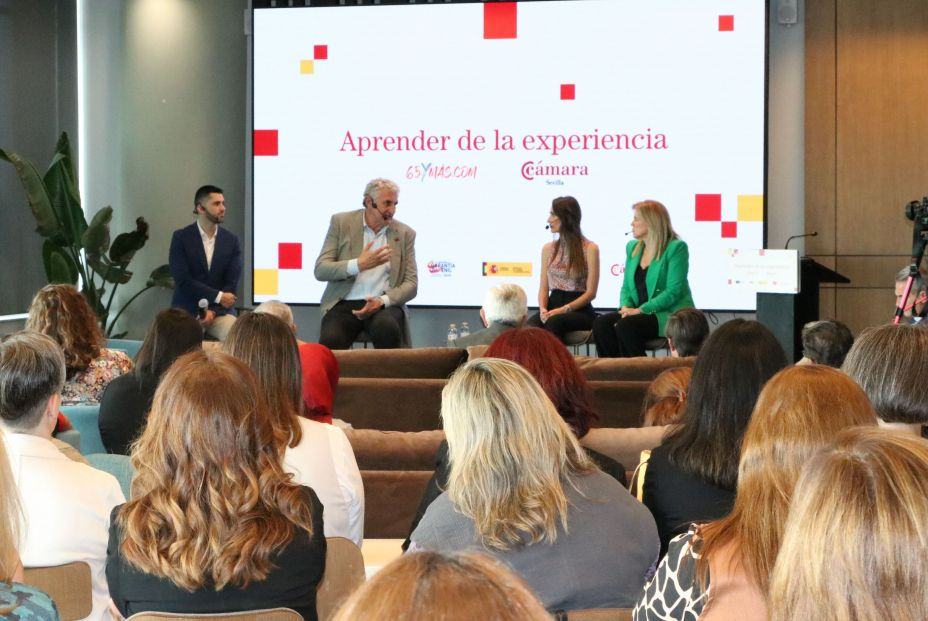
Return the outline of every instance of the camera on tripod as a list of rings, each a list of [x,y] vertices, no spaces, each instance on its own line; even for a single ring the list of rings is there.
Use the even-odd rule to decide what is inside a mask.
[[[905,207],[905,214],[908,219],[916,223],[916,226],[928,227],[928,196],[924,196],[921,201],[910,201]]]

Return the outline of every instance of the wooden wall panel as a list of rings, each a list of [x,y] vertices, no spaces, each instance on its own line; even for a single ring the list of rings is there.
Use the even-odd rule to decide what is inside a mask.
[[[866,327],[891,322],[893,317],[895,300],[891,290],[873,289],[857,289],[848,288],[836,290],[836,303],[841,310],[837,318],[847,324],[853,333],[857,335]]]

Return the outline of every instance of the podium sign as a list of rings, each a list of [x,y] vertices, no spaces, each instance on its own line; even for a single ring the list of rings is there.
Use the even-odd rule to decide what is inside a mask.
[[[727,279],[727,285],[736,288],[749,290],[759,293],[797,294],[800,290],[799,258],[797,250],[751,249],[730,249]]]

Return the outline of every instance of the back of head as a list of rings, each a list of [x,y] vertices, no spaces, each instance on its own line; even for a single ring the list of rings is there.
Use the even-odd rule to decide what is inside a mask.
[[[914,621],[928,618],[928,574],[924,560],[928,554],[928,442],[905,433],[876,428],[861,428],[841,432],[830,446],[806,464],[796,488],[770,588],[770,608],[772,620],[813,619],[844,621],[883,619]]]
[[[54,339],[61,348],[65,356],[67,376],[71,377],[76,373],[86,370],[90,363],[99,356],[104,339],[96,317],[83,295],[70,285],[46,285],[35,295],[30,306],[25,328],[32,331],[40,332]]]
[[[294,335],[289,326],[275,316],[268,314],[249,313],[236,320],[222,345],[222,349],[246,363],[256,374],[273,421],[284,443],[295,447],[301,439],[301,429],[297,418],[303,411],[302,386],[302,374],[299,353]]]
[[[520,286],[513,284],[502,284],[490,288],[486,295],[483,306],[484,314],[488,323],[499,323],[515,327],[523,323],[527,315],[527,298],[525,292]]]
[[[758,395],[766,381],[787,364],[785,353],[773,334],[760,322],[735,319],[723,324],[707,339],[694,366],[683,418],[683,425],[671,432],[664,442],[669,447],[669,459],[686,473],[725,489],[735,490],[741,442]]]
[[[848,327],[844,323],[834,320],[821,320],[806,324],[803,328],[801,334],[803,355],[816,363],[836,368],[840,368],[854,341],[853,335]]]
[[[244,363],[223,352],[198,350],[182,355],[164,375],[155,395],[147,426],[134,447],[132,461],[137,473],[132,483],[132,498],[118,515],[125,534],[121,550],[128,561],[141,570],[166,578],[189,591],[213,582],[217,589],[227,584],[243,586],[266,577],[272,568],[270,556],[292,540],[294,525],[312,532],[310,509],[305,505],[301,489],[283,472],[280,452],[255,375]],[[183,537],[184,545],[173,545]]]
[[[857,426],[876,426],[876,416],[864,392],[855,382],[839,371],[825,365],[787,367],[772,377],[761,391],[745,434],[741,452],[736,502],[730,516],[703,528],[703,557],[707,559],[722,545],[736,540],[743,565],[756,584],[765,591],[775,559],[796,482],[804,465],[842,430]]]
[[[642,426],[661,426],[680,423],[685,408],[686,398],[692,374],[692,367],[673,367],[662,372],[649,384],[642,406]]]
[[[31,431],[39,425],[49,398],[61,392],[65,379],[65,360],[60,348],[50,337],[34,332],[24,331],[0,338],[0,416],[5,427],[19,431]]]
[[[203,338],[203,330],[197,319],[182,309],[164,309],[157,314],[149,328],[136,358],[134,372],[140,376],[160,377],[180,355],[201,346]]]
[[[584,437],[598,417],[592,407],[592,391],[575,360],[563,344],[550,331],[532,327],[524,327],[502,332],[485,351],[485,356],[513,361],[523,367],[537,380],[557,411],[568,424],[578,438]]]
[[[295,329],[294,317],[290,306],[278,300],[270,300],[262,303],[253,310],[254,313],[261,313],[273,315],[282,321],[293,329]]]
[[[366,621],[370,619],[401,619],[405,621],[468,621],[486,619],[497,621],[550,621],[551,617],[525,583],[502,564],[483,554],[471,553],[448,555],[425,551],[405,554],[385,567],[363,585],[348,599],[335,616],[333,621]]]
[[[703,344],[709,333],[709,327],[707,319],[703,312],[694,308],[687,308],[676,311],[668,317],[665,327],[665,335],[671,342],[679,357],[697,356]]]
[[[928,331],[911,326],[888,324],[864,330],[858,337],[845,358],[842,370],[858,382],[867,394],[881,420],[892,423],[928,424],[928,399],[925,394],[925,379],[928,375]]]
[[[449,498],[458,511],[474,520],[477,534],[488,547],[506,549],[521,542],[555,541],[557,535],[557,523],[566,524],[567,499],[564,487],[581,474],[591,471],[594,467],[566,424],[559,416],[539,385],[525,369],[510,361],[491,358],[479,358],[464,365],[452,375],[442,394],[442,420],[449,446],[450,470],[448,485]]]

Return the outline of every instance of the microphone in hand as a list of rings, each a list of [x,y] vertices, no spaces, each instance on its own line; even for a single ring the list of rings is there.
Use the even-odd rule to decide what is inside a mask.
[[[208,300],[202,297],[198,302],[198,319],[205,320],[206,318],[208,307]]]

